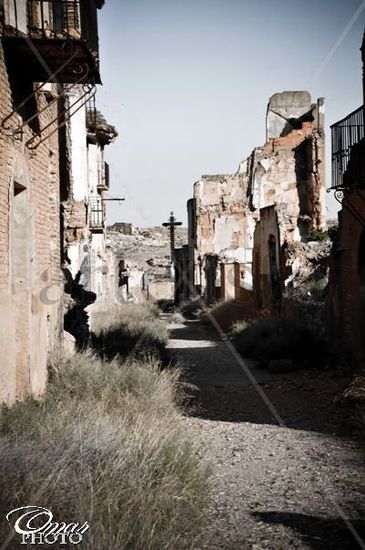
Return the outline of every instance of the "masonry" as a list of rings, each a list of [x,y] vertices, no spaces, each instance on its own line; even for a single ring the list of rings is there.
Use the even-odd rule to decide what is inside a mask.
[[[0,373],[0,401],[10,402],[29,393],[38,395],[44,390],[47,377],[47,364],[52,364],[58,360],[62,344],[63,284],[60,269],[59,177],[58,138],[56,134],[48,138],[33,152],[24,145],[34,134],[32,128],[26,124],[20,132],[16,132],[24,120],[16,112],[2,128],[0,134],[0,168],[1,210],[0,253],[2,269],[0,275],[0,344],[2,351],[2,367]],[[0,79],[1,93],[0,116],[1,122],[13,112],[14,102],[24,87],[5,59],[2,43],[0,49]],[[34,107],[38,112],[46,105],[52,95],[56,93],[55,86],[51,86],[48,92],[39,93],[34,98]],[[45,126],[49,120],[57,117],[57,104],[40,115],[39,125]],[[32,90],[32,82],[28,87]]]
[[[313,105],[309,93],[305,91],[275,93],[269,100],[266,116],[266,141],[263,146],[255,148],[249,157],[242,161],[237,172],[232,175],[203,176],[194,186],[194,199],[188,205],[189,232],[194,233],[189,242],[194,265],[194,274],[188,283],[209,302],[220,299],[226,302],[231,301],[243,305],[249,314],[280,309],[281,298],[290,270],[286,264],[285,249],[289,243],[308,240],[312,230],[326,228],[324,141],[324,101],[321,97]]]
[[[331,188],[342,207],[338,216],[338,229],[332,251],[328,302],[328,317],[331,336],[336,351],[347,359],[359,361],[364,358],[365,354],[365,168],[365,123],[364,114],[365,92],[365,74],[363,70],[363,105],[331,126],[332,140],[332,175]],[[365,33],[361,48],[363,68],[365,67]]]
[[[63,352],[64,281],[61,266],[64,256],[65,240],[80,239],[77,228],[82,224],[85,210],[81,200],[74,204],[65,226],[61,202],[68,191],[69,167],[60,153],[66,147],[64,127],[74,113],[70,100],[73,92],[84,98],[100,80],[98,60],[97,27],[97,9],[102,7],[104,0],[92,0],[86,4],[76,0],[71,5],[61,0],[31,4],[22,0],[0,1],[0,214],[0,259],[2,267],[0,275],[0,345],[3,353],[0,371],[0,402],[10,403],[27,395],[39,396],[46,387],[48,370],[57,364]],[[77,220],[72,238],[67,224],[72,218],[71,225]],[[80,81],[86,87],[81,93]]]

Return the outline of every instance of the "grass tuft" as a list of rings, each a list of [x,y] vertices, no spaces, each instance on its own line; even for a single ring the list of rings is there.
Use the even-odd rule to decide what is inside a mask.
[[[191,547],[198,533],[207,497],[207,470],[197,458],[194,449],[183,434],[179,421],[179,409],[176,403],[181,402],[183,393],[178,371],[161,371],[156,358],[148,357],[143,361],[135,359],[123,362],[119,358],[107,363],[91,353],[81,353],[66,361],[54,376],[42,401],[28,399],[11,407],[2,407],[0,418],[1,462],[0,489],[1,495],[0,512],[3,516],[13,508],[32,504],[49,507],[58,521],[89,521],[90,527],[83,540],[82,547],[89,549],[119,548],[154,549]],[[4,540],[10,530],[1,521],[0,540]]]
[[[165,323],[158,318],[160,311],[157,305],[147,303],[142,304],[122,304],[114,306],[112,309],[95,313],[92,320],[92,347],[103,357],[111,359],[117,355],[126,356],[132,353],[137,356],[143,355],[147,352],[151,354],[155,354],[161,358],[163,357],[168,337],[168,333]]]

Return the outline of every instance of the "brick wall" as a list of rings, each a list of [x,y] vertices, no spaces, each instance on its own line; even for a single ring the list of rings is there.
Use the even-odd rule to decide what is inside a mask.
[[[0,298],[1,314],[0,345],[2,349],[2,363],[0,369],[0,400],[9,402],[28,393],[39,394],[44,390],[47,378],[47,365],[58,360],[62,342],[62,322],[63,312],[62,293],[63,283],[60,270],[60,217],[58,136],[57,132],[32,152],[24,145],[34,134],[32,129],[26,125],[21,133],[14,135],[13,131],[23,123],[21,117],[15,113],[0,132],[0,259],[2,268],[0,272]],[[12,111],[15,100],[14,90],[11,86],[3,49],[0,43],[0,85],[1,89],[0,110],[0,122]],[[42,127],[57,116],[57,107],[54,103],[38,118],[33,119]],[[37,110],[48,104],[46,96],[42,93],[36,97]]]
[[[362,324],[365,318],[365,310],[364,297],[361,296],[359,267],[360,247],[360,238],[365,229],[355,218],[348,209],[344,208],[339,212],[339,228],[332,254],[331,263],[328,305],[328,313],[331,339],[345,355],[357,358],[365,355],[365,337],[364,328]],[[365,220],[365,201],[352,192],[348,198],[359,213],[363,220]],[[364,257],[365,251],[361,251]]]

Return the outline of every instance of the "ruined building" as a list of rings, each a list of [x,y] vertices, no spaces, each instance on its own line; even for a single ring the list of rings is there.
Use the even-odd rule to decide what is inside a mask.
[[[249,314],[265,310],[273,311],[279,307],[286,279],[290,274],[290,266],[286,265],[285,250],[293,242],[306,240],[313,229],[322,229],[326,226],[325,203],[324,123],[324,100],[320,99],[312,105],[310,94],[304,91],[275,93],[269,100],[266,117],[266,143],[261,147],[256,147],[248,158],[242,162],[236,174],[204,176],[194,186],[194,198],[188,202],[189,238],[189,260],[188,275],[184,277],[190,293],[194,292],[204,296],[208,302],[217,300],[234,301],[244,306]]]
[[[61,0],[42,2],[31,0],[0,0],[0,88],[0,204],[1,216],[0,249],[1,258],[0,291],[1,322],[0,341],[2,356],[0,371],[0,401],[10,402],[27,394],[38,395],[44,390],[47,378],[47,366],[54,364],[62,353],[63,317],[63,278],[61,270],[62,258],[63,228],[60,222],[60,203],[66,182],[60,163],[63,144],[61,130],[80,104],[85,101],[96,83],[100,82],[98,56],[97,9],[102,7],[103,0],[65,2]],[[64,93],[83,83],[83,96],[78,104],[67,104]]]
[[[104,148],[112,143],[118,135],[114,126],[108,124],[100,112],[94,109],[89,109],[87,113],[87,140],[88,162],[88,187],[89,191],[88,202],[89,250],[90,261],[89,266],[90,280],[87,288],[96,293],[97,298],[94,309],[105,309],[109,304],[109,299],[115,300],[115,292],[110,292],[110,285],[117,285],[116,264],[110,261],[106,247],[106,198],[105,194],[110,188],[109,166],[104,159]]]
[[[365,355],[365,128],[364,123],[365,95],[365,77],[363,72],[363,105],[342,119],[331,126],[332,140],[332,175],[331,188],[334,192],[336,198],[342,206],[338,216],[339,225],[332,252],[330,276],[330,293],[328,302],[331,333],[333,342],[339,352],[357,360]],[[365,33],[361,48],[363,66],[365,70]]]
[[[106,222],[105,193],[110,189],[109,167],[104,158],[104,148],[115,140],[117,133],[115,127],[108,124],[95,106],[94,96],[68,120],[63,131],[64,146],[61,150],[61,164],[63,171],[63,179],[68,184],[63,186],[62,202],[64,235],[64,272],[68,282],[66,286],[66,306],[65,329],[75,337],[77,345],[82,348],[87,345],[89,336],[88,325],[88,315],[85,310],[89,306],[88,313],[104,308],[111,295],[108,286],[116,281],[115,273],[111,269],[105,245]],[[77,101],[84,94],[80,85],[65,93],[65,100],[67,104]]]

